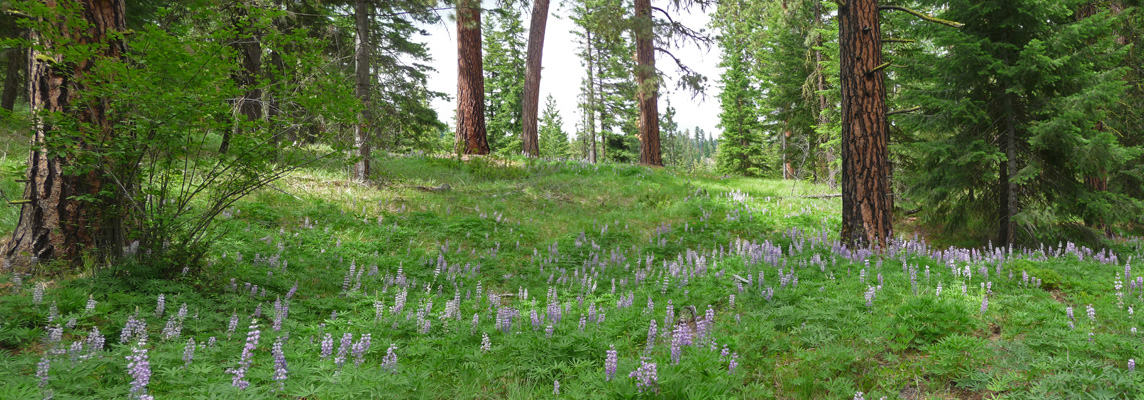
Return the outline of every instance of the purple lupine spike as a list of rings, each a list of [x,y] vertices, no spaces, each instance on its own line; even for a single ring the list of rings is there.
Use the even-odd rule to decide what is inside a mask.
[[[397,357],[395,353],[396,344],[392,342],[387,351],[386,357],[383,357],[381,366],[383,370],[389,371],[391,373],[395,373],[397,366]]]
[[[358,342],[354,343],[352,353],[355,358],[355,365],[360,366],[364,359],[365,354],[366,354],[371,346],[371,333],[364,333],[360,338]]]
[[[737,352],[732,354],[728,365],[728,373],[733,375],[736,369],[739,364],[738,361],[738,356]]]
[[[482,343],[480,349],[483,352],[487,352],[491,350],[491,342],[487,334],[488,333],[482,333]]]
[[[145,341],[140,340],[132,349],[132,354],[126,356],[128,373],[132,378],[130,393],[130,398],[140,400],[149,400],[153,398],[147,394],[147,389],[151,376],[151,371]]]
[[[607,350],[606,354],[605,369],[606,381],[611,381],[614,377],[616,372],[618,360],[618,353],[615,349],[614,345],[611,345],[609,350]]]
[[[49,375],[50,369],[50,360],[47,356],[43,356],[37,366],[36,376],[39,380],[39,386],[41,389],[46,388],[50,377]]]
[[[240,356],[239,365],[237,368],[230,369],[227,371],[235,376],[232,379],[232,386],[237,387],[244,390],[249,386],[249,382],[244,379],[245,375],[251,364],[255,349],[257,348],[261,333],[258,327],[256,319],[252,319],[248,333],[246,343]]]
[[[657,334],[657,327],[656,322],[653,318],[650,322],[647,338],[645,350],[650,351],[654,346],[656,340]]]
[[[336,356],[334,360],[338,368],[340,368],[344,365],[347,355],[351,349],[352,345],[352,340],[353,336],[352,333],[347,332],[343,334],[343,335],[340,341]]]
[[[646,357],[641,357],[640,366],[629,374],[629,377],[636,378],[636,385],[639,392],[651,391],[655,392],[658,391],[657,386],[658,379],[656,369],[656,363],[650,362],[650,359]]]
[[[560,384],[558,380],[554,380],[554,395],[559,395],[560,393]]]
[[[279,336],[275,341],[272,349],[272,353],[274,360],[274,372],[272,376],[272,379],[278,382],[279,390],[284,390],[284,383],[287,377],[288,372],[287,363],[284,355],[283,346],[283,337]]]
[[[189,366],[193,360],[195,348],[195,341],[193,337],[188,339],[188,341],[185,346],[183,357],[183,359],[185,366]]]

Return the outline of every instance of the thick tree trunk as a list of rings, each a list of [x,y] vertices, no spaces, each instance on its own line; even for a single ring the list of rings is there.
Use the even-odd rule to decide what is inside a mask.
[[[0,108],[10,111],[14,109],[15,101],[21,85],[21,73],[26,67],[26,49],[15,47],[8,50],[8,60],[4,83],[3,92],[0,96]]]
[[[1006,115],[1005,130],[1002,137],[999,141],[1001,149],[1006,155],[1007,159],[1005,164],[1000,166],[998,186],[999,197],[998,202],[998,217],[999,223],[998,244],[1007,247],[1015,244],[1015,226],[1013,219],[1017,209],[1017,193],[1016,182],[1012,179],[1016,174],[1016,117],[1014,113],[1012,98],[1001,89]]]
[[[597,163],[598,160],[596,130],[596,115],[599,105],[595,104],[596,100],[596,82],[594,77],[595,71],[593,65],[597,64],[593,51],[592,32],[590,28],[586,28],[585,32],[586,36],[586,44],[588,55],[588,85],[587,108],[586,112],[587,120],[587,129],[591,143],[588,149],[588,158],[590,163]]]
[[[39,49],[32,55],[29,73],[30,83],[29,94],[31,107],[34,114],[33,135],[19,221],[5,251],[7,259],[17,265],[50,259],[62,259],[79,266],[85,253],[93,250],[99,258],[117,258],[122,252],[123,225],[121,188],[112,186],[105,171],[116,166],[113,159],[100,160],[103,165],[80,164],[73,154],[77,151],[95,151],[96,142],[111,140],[114,134],[109,101],[105,99],[91,99],[82,104],[76,104],[85,89],[84,80],[93,68],[96,57],[119,58],[126,52],[123,42],[114,38],[126,28],[123,0],[84,0],[77,3],[85,27],[76,29],[73,21],[54,20],[58,31],[46,37],[37,32],[30,34]],[[95,54],[86,59],[65,59],[51,51],[57,45],[52,40],[56,34],[63,34],[75,45],[94,45]],[[68,121],[74,119],[81,132],[66,131],[53,125],[48,113],[62,113]],[[60,7],[56,1],[46,1],[46,7]]]
[[[1098,173],[1084,176],[1084,182],[1090,189],[1096,192],[1103,192],[1107,191],[1107,171],[1100,171]],[[1094,16],[1101,11],[1104,2],[1092,2],[1082,5],[1077,12],[1077,20],[1088,18]],[[1111,227],[1103,220],[1085,221],[1090,227],[1104,232],[1106,237],[1112,237],[1112,232]],[[1118,14],[1123,11],[1122,5],[1115,1],[1107,4],[1111,13]],[[1097,121],[1095,125],[1098,132],[1103,132],[1105,128],[1103,121]],[[1119,44],[1123,45],[1126,41],[1123,36],[1118,36],[1117,40]]]
[[[656,76],[655,61],[654,34],[650,0],[635,0],[634,4],[636,17],[638,24],[636,31],[637,63],[636,72],[639,89],[638,95],[639,117],[639,136],[641,143],[640,163],[645,165],[662,166],[658,112],[658,80]]]
[[[842,180],[843,216],[841,238],[844,242],[866,245],[884,245],[892,235],[892,210],[889,195],[887,154],[888,136],[885,103],[884,75],[878,69],[883,62],[878,5],[876,0],[850,0],[839,10],[842,132]]]
[[[532,157],[539,157],[538,125],[540,81],[541,81],[542,56],[546,25],[548,16],[549,0],[535,0],[529,34],[526,65],[526,76],[523,99],[522,120],[522,132],[523,154]]]
[[[826,81],[824,73],[825,66],[821,50],[815,49],[815,58],[817,73],[817,80],[816,84],[818,104],[818,114],[817,123],[821,126],[826,126],[829,122],[826,112],[831,106],[825,93],[827,89]],[[827,182],[830,188],[837,188],[838,184],[836,178],[838,171],[834,166],[834,162],[837,158],[833,147],[828,145],[829,137],[823,134],[822,144],[824,148],[825,168],[827,172]],[[815,2],[815,17],[816,27],[821,27],[822,23],[821,2]],[[816,47],[821,46],[822,44],[821,36],[819,36],[815,43]]]
[[[480,5],[479,0],[458,0],[456,8],[458,40],[458,82],[456,120],[456,138],[458,150],[464,154],[488,154],[489,150],[485,120],[485,111]]]
[[[262,50],[260,41],[249,26],[249,22],[241,20],[248,15],[244,5],[237,5],[236,10],[236,19],[235,23],[238,27],[239,36],[232,45],[237,50],[239,59],[244,68],[234,75],[235,84],[241,89],[245,90],[244,95],[235,101],[236,121],[230,133],[224,132],[219,152],[224,154],[229,151],[231,136],[241,134],[243,130],[243,122],[251,122],[260,120],[262,116],[262,107],[261,103],[262,91],[257,85],[259,76],[262,66]]]
[[[370,174],[370,161],[371,153],[369,133],[370,129],[370,73],[368,31],[368,11],[364,0],[355,0],[355,23],[356,27],[355,44],[355,94],[362,103],[362,107],[357,116],[358,120],[354,127],[355,146],[358,159],[354,167],[353,179],[360,181],[368,181]]]

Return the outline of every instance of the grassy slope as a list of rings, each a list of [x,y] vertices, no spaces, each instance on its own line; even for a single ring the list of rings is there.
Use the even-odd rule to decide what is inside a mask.
[[[135,312],[148,320],[153,375],[149,391],[161,398],[536,398],[553,396],[554,381],[560,381],[561,396],[580,398],[625,398],[641,396],[630,374],[645,355],[658,364],[658,395],[673,398],[852,398],[860,390],[869,398],[1073,398],[1087,392],[1099,398],[1144,397],[1144,379],[1125,370],[1126,360],[1143,355],[1126,307],[1140,305],[1139,290],[1128,293],[1120,309],[1112,285],[1124,266],[1078,261],[1071,255],[1005,261],[998,277],[995,261],[954,262],[960,268],[970,264],[973,278],[954,278],[946,262],[904,251],[870,259],[869,265],[840,256],[838,246],[820,236],[837,231],[839,200],[779,198],[826,189],[784,182],[682,175],[637,167],[546,164],[518,167],[486,162],[414,157],[380,159],[377,168],[387,185],[380,190],[346,182],[340,166],[303,171],[246,200],[218,225],[224,231],[207,270],[175,281],[151,280],[137,274],[127,278],[82,277],[49,281],[43,304],[32,305],[32,278],[16,289],[6,273],[0,280],[0,398],[40,398],[35,371],[43,351],[49,304],[56,301],[64,321],[76,317],[77,328],[64,330],[64,347],[96,326],[108,337],[110,352],[74,363],[65,355],[51,357],[49,388],[59,398],[124,398],[130,386],[118,337],[128,315]],[[712,332],[701,346],[684,346],[680,363],[672,363],[669,338],[661,336],[650,352],[644,352],[649,322],[656,319],[662,332],[669,300],[679,316],[684,305],[715,312]],[[360,366],[320,358],[320,340],[328,332],[338,341],[344,333],[372,335],[372,346]],[[261,304],[261,333],[246,391],[235,390],[225,369],[236,367],[252,315]],[[530,322],[529,311],[545,312],[551,287],[567,310],[550,339]],[[271,342],[287,331],[284,347],[290,370],[284,391],[274,391]],[[280,334],[269,329],[275,297],[284,295],[296,281],[299,286]],[[501,304],[520,312],[507,335],[494,327],[497,312],[486,293],[507,294]],[[163,325],[183,302],[190,307],[181,338],[162,340]],[[605,354],[610,345],[620,353],[616,378],[605,382]],[[606,314],[605,322],[577,326],[593,303]],[[777,245],[733,253],[737,238]],[[393,374],[379,367],[391,343],[399,365]],[[187,336],[200,343],[190,367],[182,361]],[[462,299],[458,318],[441,318],[454,294]],[[422,333],[417,311],[431,302],[429,333]],[[1023,270],[1045,280],[1040,289],[1020,284]],[[409,292],[403,314],[392,315],[397,291]],[[365,270],[359,287],[354,278],[342,291],[351,264]],[[864,296],[879,274],[883,281],[869,309]],[[985,280],[993,282],[988,311],[980,313]],[[737,354],[738,368],[731,374],[720,348]],[[166,314],[155,317],[155,297],[166,293]],[[449,183],[454,190],[436,193],[415,188]],[[704,255],[705,272],[697,270],[688,250]],[[1075,306],[1076,329],[1069,329],[1065,305]],[[226,333],[231,314],[240,315],[237,333]],[[82,310],[89,293],[99,302],[93,313]],[[617,301],[630,292],[635,305],[617,309]],[[916,267],[916,290],[902,263]],[[1095,306],[1095,325],[1087,321],[1084,306]],[[732,275],[752,278],[740,292]],[[265,290],[266,295],[251,296],[244,282]],[[750,194],[744,202],[731,199],[731,189]],[[490,337],[491,351],[481,351],[482,333]],[[395,283],[399,266],[410,284]],[[934,296],[938,282],[945,284],[941,298]],[[14,212],[10,206],[0,219],[4,223]],[[386,310],[376,319],[375,301]],[[691,270],[687,280],[672,271]],[[439,257],[447,264],[438,275]]]

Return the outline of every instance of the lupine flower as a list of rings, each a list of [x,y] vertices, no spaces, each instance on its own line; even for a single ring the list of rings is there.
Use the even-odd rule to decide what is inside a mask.
[[[86,340],[87,340],[89,352],[93,354],[102,351],[105,344],[105,338],[101,334],[97,327],[93,327]]]
[[[865,293],[864,296],[866,300],[866,305],[868,308],[872,308],[874,300],[876,296],[876,288],[871,285]]]
[[[382,369],[388,371],[392,373],[396,372],[397,362],[397,357],[395,353],[396,345],[395,343],[391,343],[391,346],[388,347],[386,356],[382,358],[382,363],[381,365]]]
[[[553,325],[550,324],[546,326],[546,330],[545,330],[547,339],[548,338],[551,338],[553,334],[554,330],[554,329]]]
[[[984,299],[983,300],[980,311],[983,314],[987,311],[988,307],[988,297],[986,296],[982,298]]]
[[[286,380],[288,371],[287,364],[282,347],[283,345],[283,337],[279,335],[274,344],[272,350],[272,354],[274,358],[274,372],[271,378],[279,383],[279,390],[284,389],[284,381]]]
[[[240,356],[239,367],[227,371],[234,375],[232,382],[232,386],[237,387],[241,389],[245,389],[249,386],[249,382],[244,379],[246,372],[252,363],[253,353],[257,346],[260,338],[260,331],[257,325],[257,320],[252,320],[249,329],[246,343]]]
[[[605,369],[606,381],[611,381],[614,377],[616,372],[618,360],[618,353],[615,349],[613,344],[606,353]]]
[[[185,365],[189,366],[192,362],[194,356],[195,346],[195,342],[193,337],[188,340],[185,346],[183,358]]]
[[[650,322],[646,343],[646,350],[650,351],[654,345],[657,335],[657,327],[656,322],[653,318]]]
[[[738,360],[737,362],[738,357],[737,352],[732,354],[728,365],[729,370],[728,371],[729,374],[734,374],[735,371],[738,365]]]
[[[157,299],[157,304],[155,312],[156,317],[160,317],[164,314],[165,308],[165,294],[160,294]]]
[[[146,394],[151,374],[148,356],[145,346],[145,341],[141,340],[137,345],[132,348],[132,354],[127,356],[127,369],[132,378],[130,393],[130,398],[140,400],[149,400],[153,398]]]
[[[1093,304],[1089,304],[1087,307],[1087,313],[1088,317],[1093,324],[1095,324],[1095,316],[1096,318],[1095,310],[1092,305]]]
[[[940,297],[943,290],[942,286],[942,282],[939,282],[936,289],[936,293],[935,291],[937,297]]]
[[[33,293],[32,300],[33,304],[41,304],[43,300],[44,289],[44,285],[42,282],[38,282],[33,288]]]
[[[352,345],[352,333],[347,332],[343,334],[343,335],[339,343],[339,347],[334,361],[336,365],[340,368],[343,366],[347,355],[351,349]]]
[[[212,336],[208,338],[207,347],[213,348],[216,342],[216,337]]]
[[[236,330],[239,322],[239,318],[237,313],[233,313],[230,319],[228,325],[227,334],[228,340]]]
[[[853,399],[854,400],[865,400],[863,396],[863,392],[860,391],[856,393]]]
[[[1129,359],[1128,362],[1128,368],[1129,372],[1133,372],[1135,368],[1136,364],[1134,360],[1135,359]]]
[[[96,302],[90,294],[89,298],[85,306],[85,311],[89,312],[94,311],[94,310],[96,306]]]
[[[56,301],[54,301],[49,305],[49,310],[48,323],[52,322],[60,317]]]
[[[554,395],[559,395],[560,393],[560,385],[558,380],[554,380]]]
[[[491,350],[491,342],[487,334],[488,333],[482,333],[482,344],[480,348],[482,352],[487,352]]]
[[[471,334],[475,334],[476,329],[478,324],[479,324],[479,313],[474,313],[471,324]]]
[[[678,365],[681,357],[681,348],[683,344],[683,340],[687,329],[684,324],[675,325],[675,328],[672,333],[670,348],[671,358],[673,365]]]
[[[50,361],[48,357],[44,356],[37,365],[36,377],[40,380],[39,385],[41,389],[46,387],[48,383],[49,377],[50,365]]]
[[[368,351],[371,346],[371,333],[363,333],[358,342],[354,343],[352,351],[352,354],[355,358],[355,365],[360,366],[363,361],[365,355]]]
[[[530,318],[535,332],[536,331],[539,330],[540,324],[541,322],[539,318],[538,314],[536,310],[531,310],[530,314]]]
[[[1071,306],[1067,306],[1069,307],[1066,307],[1066,314],[1070,321],[1071,320],[1075,320],[1074,316],[1073,309]]]
[[[636,385],[639,392],[642,393],[645,391],[657,391],[657,379],[656,364],[652,362],[646,357],[641,357],[641,361],[640,366],[629,374],[629,377],[636,378]]]
[[[582,314],[579,323],[579,328],[580,332],[584,332],[586,325],[587,318],[583,315]]]

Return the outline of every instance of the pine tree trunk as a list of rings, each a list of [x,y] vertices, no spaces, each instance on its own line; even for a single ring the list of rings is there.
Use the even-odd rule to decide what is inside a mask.
[[[1083,178],[1086,186],[1093,191],[1098,192],[1103,192],[1107,191],[1107,172],[1101,171],[1093,175],[1087,175]],[[1103,2],[1091,2],[1081,6],[1077,13],[1077,20],[1091,17],[1100,12]],[[1087,225],[1103,232],[1106,237],[1112,237],[1111,227],[1103,220],[1097,221],[1086,221]],[[1113,1],[1107,5],[1113,14],[1119,14],[1123,8],[1118,2]],[[1105,130],[1103,121],[1096,121],[1096,128],[1099,133]],[[1125,42],[1124,36],[1118,36],[1117,40],[1122,46]]]
[[[257,85],[262,63],[262,50],[260,42],[246,21],[240,20],[249,14],[243,5],[237,5],[236,10],[236,19],[235,24],[241,24],[238,29],[239,36],[232,45],[237,50],[239,59],[244,68],[234,75],[234,81],[239,88],[245,90],[243,96],[237,99],[235,107],[237,112],[236,121],[230,133],[225,132],[218,152],[225,153],[229,151],[231,135],[240,135],[243,130],[243,122],[252,122],[260,120],[262,115],[262,107],[261,103],[262,91]]]
[[[26,49],[14,47],[8,50],[8,60],[2,96],[0,94],[0,108],[11,111],[14,107],[21,81],[20,76],[22,71],[26,66],[26,58],[25,60]]]
[[[585,28],[586,38],[586,44],[588,56],[588,85],[587,108],[586,112],[587,120],[587,128],[591,142],[590,145],[588,158],[590,163],[597,163],[598,159],[596,133],[596,125],[595,118],[599,105],[595,104],[596,100],[596,82],[594,77],[595,71],[593,66],[598,64],[593,52],[592,32],[590,28]]]
[[[97,142],[113,140],[114,131],[108,99],[96,99],[85,104],[72,106],[84,89],[84,80],[94,66],[94,58],[69,60],[51,52],[56,43],[34,31],[30,38],[38,44],[30,65],[30,104],[34,114],[33,135],[19,221],[5,251],[6,258],[16,265],[51,259],[66,260],[79,267],[85,252],[94,251],[101,260],[121,256],[123,232],[123,199],[121,188],[113,186],[105,171],[116,166],[114,159],[104,158],[100,167],[78,164],[73,151],[96,151]],[[95,57],[119,58],[125,53],[124,43],[113,36],[126,29],[124,2],[120,0],[82,0],[77,3],[87,29],[66,29],[63,21],[57,21],[59,30],[75,45],[94,45]],[[52,126],[48,113],[61,113],[74,120],[83,132],[69,132]],[[45,5],[50,8],[60,7],[56,1],[47,1]]]
[[[531,157],[538,157],[540,153],[538,135],[539,94],[542,64],[542,56],[546,25],[548,16],[549,0],[535,0],[531,24],[529,31],[526,66],[526,76],[523,99],[522,120],[522,139],[523,153]]]
[[[1001,166],[998,180],[999,198],[998,210],[999,228],[998,241],[1000,245],[1007,247],[1015,244],[1015,225],[1013,219],[1017,209],[1017,191],[1016,184],[1013,178],[1016,174],[1016,117],[1014,113],[1012,98],[1001,90],[1004,101],[1005,111],[1007,115],[1004,136],[1000,142],[1001,150],[1006,154],[1007,160],[1005,165]]]
[[[639,136],[641,143],[640,163],[645,165],[662,166],[659,130],[658,101],[658,84],[656,76],[651,9],[650,0],[635,0],[634,5],[636,18],[639,24],[636,35],[637,59],[636,75],[639,87],[638,101],[639,111]]]
[[[368,11],[364,0],[356,0],[354,9],[356,30],[355,41],[355,94],[362,103],[362,107],[357,116],[358,120],[354,127],[354,136],[358,159],[354,167],[353,178],[358,181],[368,181],[370,174],[370,161],[371,153],[369,133],[370,129],[370,71],[369,54],[370,48],[368,36]]]
[[[489,153],[485,120],[485,109],[480,7],[479,0],[458,0],[456,8],[458,44],[458,83],[456,121],[456,137],[458,149],[462,154],[477,154],[484,155]]]
[[[877,0],[850,0],[839,10],[842,132],[842,182],[843,216],[841,236],[842,241],[862,245],[885,245],[892,234],[892,210],[889,199],[887,152],[888,136],[885,103],[884,74],[876,69],[883,63],[878,4]]]

